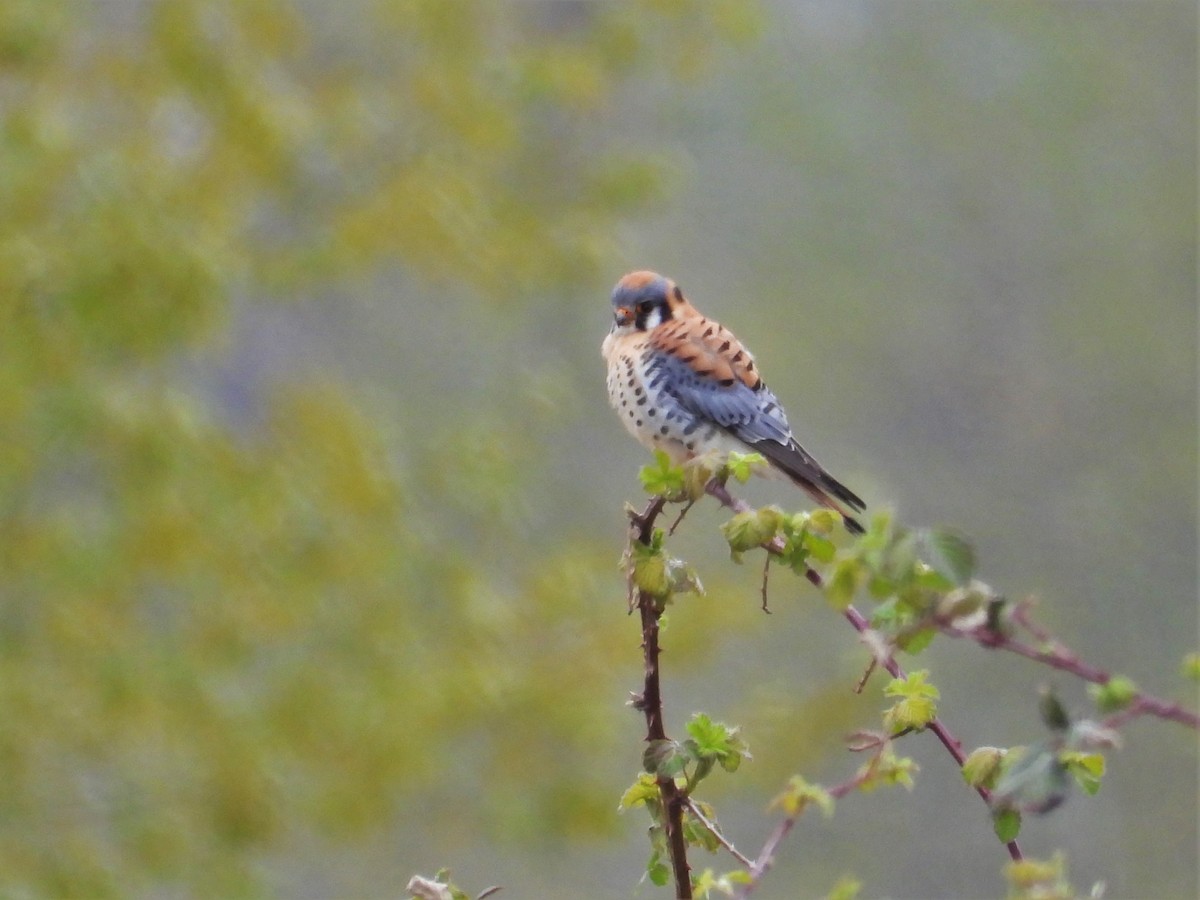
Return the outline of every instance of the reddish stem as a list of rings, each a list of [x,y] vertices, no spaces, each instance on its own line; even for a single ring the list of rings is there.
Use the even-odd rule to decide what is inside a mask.
[[[940,719],[936,717],[926,727],[935,735],[961,768],[966,758],[960,741],[954,736]],[[868,621],[851,604],[843,615],[860,634],[867,632],[870,628]],[[895,678],[905,678],[906,676],[901,666],[890,655],[878,662]],[[1022,853],[1017,841],[1008,841],[1006,847],[1013,861],[1022,859]],[[975,790],[990,808],[991,792],[984,787],[974,787]]]
[[[659,622],[662,612],[657,599],[639,588],[636,604],[640,612],[645,673],[643,692],[637,704],[644,714],[647,727],[647,743],[667,740],[664,724],[659,661],[661,650],[659,642]],[[689,900],[693,897],[686,843],[683,832],[683,812],[688,800],[671,777],[659,775],[656,779],[664,811],[664,827],[678,899]],[[662,497],[653,498],[642,514],[630,513],[635,532],[633,539],[644,545],[651,544],[655,521],[665,505]]]
[[[946,727],[940,719],[935,718],[927,727],[939,740],[960,767],[965,760],[961,744]],[[711,480],[705,490],[724,505],[736,512],[743,512],[751,509],[750,505],[731,495],[723,484]],[[869,623],[852,604],[844,611],[844,616],[860,634],[869,631]],[[897,678],[905,677],[903,670],[891,656],[879,661],[890,674]],[[762,546],[771,554],[781,554],[784,548],[782,539],[777,537]],[[1010,841],[1006,845],[1011,858],[1018,861],[1023,857],[1017,841]],[[823,580],[815,570],[807,569],[806,578],[817,587],[823,587]],[[977,792],[986,802],[990,802],[990,792],[982,788],[975,788]]]
[[[1018,603],[1013,611],[1012,622],[1025,629],[1042,647],[1038,647],[986,626],[968,629],[957,628],[952,622],[939,620],[935,623],[941,632],[952,637],[965,637],[973,640],[984,648],[1004,650],[1074,675],[1082,680],[1103,686],[1113,678],[1112,673],[1084,661],[1068,648],[1055,640],[1029,618],[1026,604]],[[1176,704],[1138,690],[1118,720],[1118,725],[1142,715],[1149,715],[1165,720],[1174,721],[1194,729],[1200,729],[1200,716]]]

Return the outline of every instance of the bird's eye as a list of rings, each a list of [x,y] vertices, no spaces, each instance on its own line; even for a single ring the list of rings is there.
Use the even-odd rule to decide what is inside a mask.
[[[645,300],[647,301],[642,301],[637,304],[637,311],[642,314],[648,314],[654,307],[654,303],[651,301]]]

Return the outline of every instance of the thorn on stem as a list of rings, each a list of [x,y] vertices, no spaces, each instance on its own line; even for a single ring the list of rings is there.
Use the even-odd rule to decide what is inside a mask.
[[[864,672],[859,681],[854,688],[853,692],[856,694],[861,694],[865,688],[867,682],[877,666],[878,660],[873,656],[870,660]]]
[[[764,563],[761,590],[761,608],[764,613],[771,614],[768,604],[768,589],[769,571],[772,555],[768,553],[764,555]]]
[[[696,500],[690,500],[683,508],[668,530],[667,535],[672,537],[677,528],[682,522],[685,516],[695,504]]]

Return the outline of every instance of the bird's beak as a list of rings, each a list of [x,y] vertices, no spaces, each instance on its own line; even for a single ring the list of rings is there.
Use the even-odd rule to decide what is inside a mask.
[[[627,325],[634,321],[634,315],[632,310],[626,307],[616,307],[614,311],[614,316],[615,324],[619,327]]]

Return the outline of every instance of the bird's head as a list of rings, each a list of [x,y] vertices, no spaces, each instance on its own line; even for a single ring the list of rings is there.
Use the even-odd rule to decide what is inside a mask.
[[[614,330],[649,331],[662,323],[678,317],[692,308],[677,285],[670,279],[650,271],[636,271],[622,277],[612,292],[612,302],[614,313]]]

